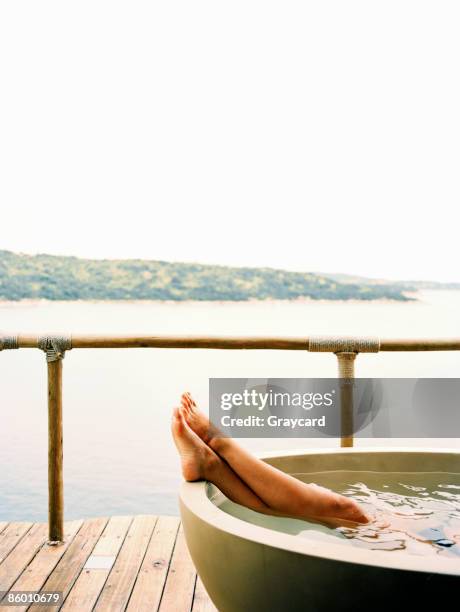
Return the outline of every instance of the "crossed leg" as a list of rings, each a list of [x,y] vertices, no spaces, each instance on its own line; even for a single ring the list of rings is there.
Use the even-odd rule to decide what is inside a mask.
[[[230,438],[222,437],[214,426],[198,408],[188,392],[181,397],[181,407],[174,412],[172,427],[173,436],[181,457],[183,474],[186,480],[206,479],[214,484],[231,500],[254,510],[267,514],[318,521],[332,525],[352,523],[367,523],[369,518],[355,501],[314,484],[304,483],[253,456]]]
[[[267,513],[270,509],[238,476],[210,447],[206,445],[190,427],[185,420],[183,414],[176,408],[173,413],[172,422],[172,431],[174,440],[180,455],[183,475],[186,481],[208,480],[217,486],[230,500],[257,511]]]

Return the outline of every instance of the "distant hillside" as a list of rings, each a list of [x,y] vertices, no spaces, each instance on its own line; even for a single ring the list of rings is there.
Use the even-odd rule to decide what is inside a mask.
[[[403,291],[438,290],[460,290],[460,283],[450,282],[420,281],[409,280],[397,281],[390,281],[383,279],[376,279],[365,277],[337,273],[335,274],[325,274],[326,277],[339,283],[363,285],[362,284],[374,286],[383,284],[401,288]]]
[[[304,297],[314,299],[345,300],[351,299],[366,300],[384,299],[407,300],[402,288],[395,284],[352,283],[336,280],[320,274],[290,272],[267,268],[238,268],[219,266],[144,260],[94,260],[41,254],[36,256],[0,251],[0,300],[38,299],[61,300],[205,300],[294,299]]]

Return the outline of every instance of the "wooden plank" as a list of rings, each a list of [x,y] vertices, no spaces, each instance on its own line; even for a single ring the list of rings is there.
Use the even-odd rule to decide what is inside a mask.
[[[214,605],[210,599],[199,576],[197,576],[193,601],[192,612],[218,612],[217,608]]]
[[[157,522],[145,556],[127,608],[127,612],[150,612],[158,610],[162,595],[180,522],[179,517],[165,516],[160,516]]]
[[[132,517],[123,516],[111,517],[101,537],[94,548],[90,558],[94,565],[97,565],[97,560],[100,559],[100,568],[94,567],[91,569],[84,568],[72,588],[61,610],[83,612],[92,610],[106,581],[112,567],[103,567],[112,558],[116,558],[123,543],[127,532],[132,522]]]
[[[0,566],[0,591],[8,591],[13,584],[41,547],[47,541],[47,525],[42,523],[35,523],[7,557]]]
[[[85,521],[83,525],[72,541],[57,565],[43,586],[43,591],[55,591],[62,592],[65,599],[97,542],[107,523],[107,518],[98,518]],[[43,612],[55,612],[57,606],[33,605],[28,609]]]
[[[6,528],[9,523],[7,522],[0,522],[0,533]]]
[[[164,591],[159,610],[162,612],[183,612],[191,610],[193,598],[196,576],[196,572],[189,554],[186,543],[182,525],[181,524],[178,534]]]
[[[150,515],[141,515],[135,517],[109,576],[94,609],[99,612],[116,612],[124,610],[127,604],[140,567],[146,552],[157,518]]]
[[[28,522],[11,522],[0,534],[0,563],[2,563],[18,543],[31,528],[34,523]]]
[[[40,590],[48,577],[71,543],[75,535],[83,524],[83,521],[79,520],[65,523],[65,531],[64,535],[65,541],[61,546],[43,546],[16,581],[10,588],[10,590],[23,590],[36,591]],[[0,606],[0,612],[11,612],[11,607]],[[15,612],[23,612],[27,609],[27,605],[23,607],[15,607]],[[42,524],[46,530],[48,524]]]
[[[117,517],[65,523],[64,545],[47,546],[47,524],[11,523],[4,528],[5,538],[1,541],[6,555],[0,567],[0,590],[51,591],[63,591],[65,601],[62,610],[69,611],[88,612],[93,609],[102,612],[117,612],[125,609],[129,612],[143,612],[159,610],[163,612],[216,612],[194,568],[188,552],[182,528],[177,517],[137,516],[139,517]],[[15,607],[18,612],[23,612],[27,609],[47,612],[56,611],[56,606]],[[9,607],[0,605],[0,611],[9,612]]]

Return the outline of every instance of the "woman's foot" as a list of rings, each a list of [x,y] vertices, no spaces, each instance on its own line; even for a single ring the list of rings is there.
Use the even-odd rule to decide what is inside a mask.
[[[214,438],[222,437],[222,434],[218,429],[208,418],[205,414],[198,409],[197,405],[188,391],[181,396],[181,407],[180,411],[187,424],[193,431],[208,447],[212,442]]]
[[[183,476],[186,481],[195,481],[209,478],[216,465],[220,460],[218,456],[210,449],[186,423],[180,411],[176,408],[173,413],[171,428],[174,441],[180,456]]]

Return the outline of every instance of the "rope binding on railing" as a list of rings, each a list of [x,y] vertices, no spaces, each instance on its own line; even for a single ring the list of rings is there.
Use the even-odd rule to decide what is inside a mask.
[[[18,341],[18,336],[16,335],[11,335],[1,336],[0,334],[0,351],[10,349],[17,349],[19,348]]]
[[[351,352],[341,352],[336,354],[338,359],[338,370],[339,378],[344,379],[354,379],[354,363],[357,353]]]
[[[46,353],[46,362],[53,362],[61,360],[65,357],[65,350],[72,350],[72,343],[71,336],[46,335],[38,337],[37,346]]]
[[[342,338],[323,336],[313,336],[309,338],[308,349],[311,352],[327,352],[342,353],[379,352],[380,348],[380,339],[376,337],[340,337]]]

